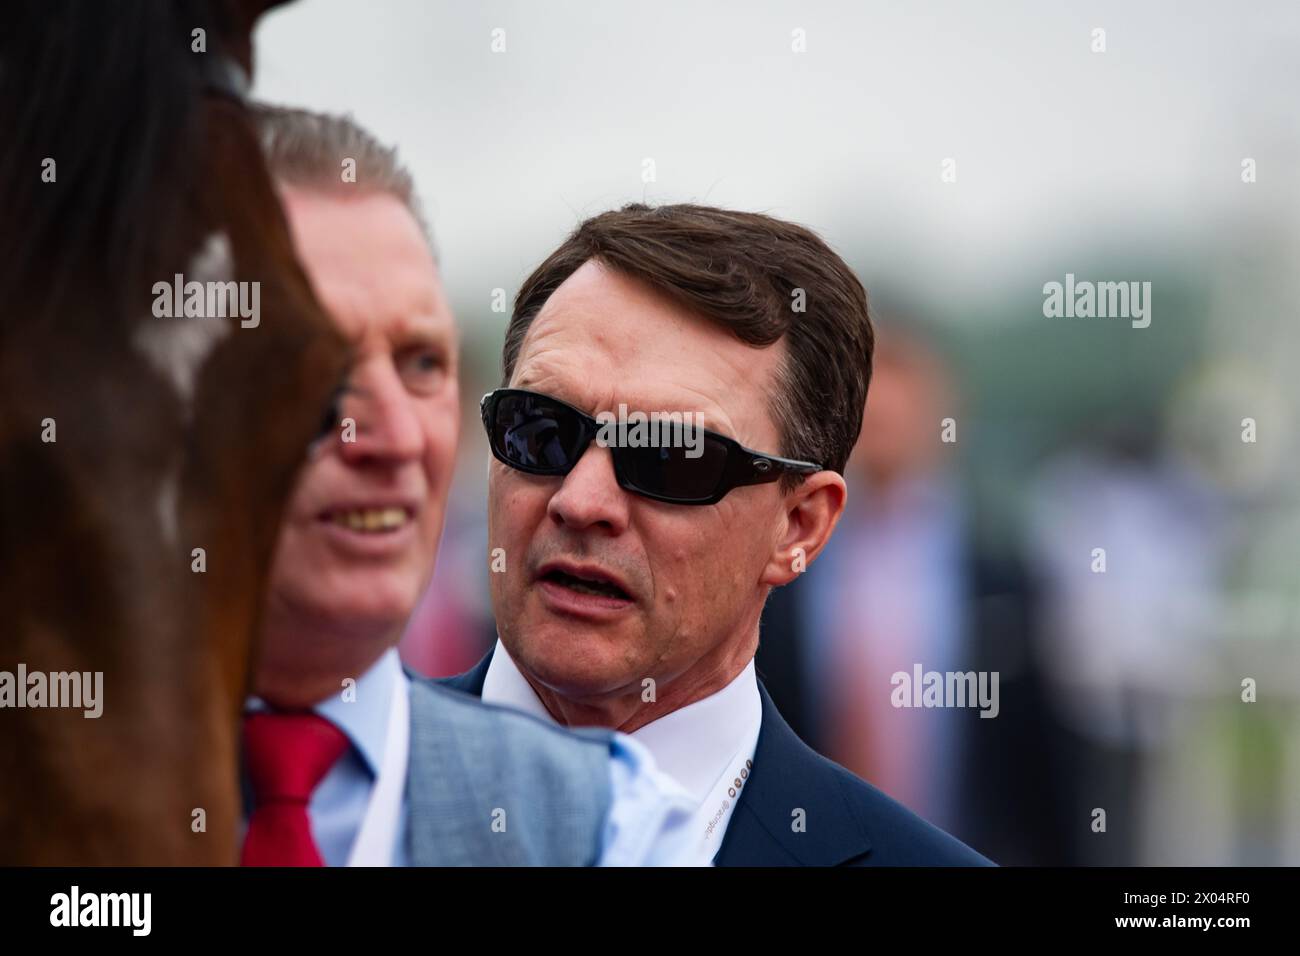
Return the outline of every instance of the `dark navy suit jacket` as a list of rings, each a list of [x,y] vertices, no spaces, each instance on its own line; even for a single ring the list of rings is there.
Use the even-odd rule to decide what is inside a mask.
[[[751,776],[741,791],[715,862],[719,866],[988,866],[991,862],[948,834],[931,825],[852,773],[813,751],[788,726],[760,681],[762,717]],[[492,654],[491,650],[473,669],[460,675],[440,680],[441,684],[480,697]]]

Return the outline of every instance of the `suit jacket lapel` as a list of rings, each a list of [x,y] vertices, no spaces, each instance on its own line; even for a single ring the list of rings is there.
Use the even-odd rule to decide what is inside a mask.
[[[452,689],[481,698],[487,672],[493,656],[494,647],[470,670],[462,674],[451,677],[440,678],[437,682]]]
[[[838,865],[867,853],[871,845],[860,819],[844,793],[836,773],[789,728],[760,681],[763,717],[751,775],[740,795],[715,863],[720,866]]]
[[[508,861],[481,858],[463,837],[464,822],[473,817],[476,801],[476,776],[465,763],[465,749],[458,740],[456,730],[439,710],[439,699],[420,681],[411,681],[411,731],[406,796],[408,811],[406,841],[409,863],[414,866],[455,865],[502,865]]]

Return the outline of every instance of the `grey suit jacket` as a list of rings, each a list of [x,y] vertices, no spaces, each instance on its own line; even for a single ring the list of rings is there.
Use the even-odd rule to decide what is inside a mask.
[[[409,812],[406,840],[407,858],[415,866],[493,865],[498,866],[541,865],[561,866],[592,865],[600,858],[603,827],[611,802],[609,731],[568,731],[524,714],[489,704],[411,674],[411,730],[407,793]]]

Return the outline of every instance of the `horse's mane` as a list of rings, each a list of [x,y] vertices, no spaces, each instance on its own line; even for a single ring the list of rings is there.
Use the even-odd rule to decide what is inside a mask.
[[[70,289],[93,293],[103,305],[105,321],[139,297],[137,285],[158,270],[176,223],[184,219],[184,198],[199,169],[203,135],[198,99],[203,95],[205,73],[222,53],[220,42],[228,26],[222,0],[131,0],[121,3],[62,0],[21,0],[6,4],[0,38],[0,221],[0,331],[9,323],[36,319],[31,310],[55,316]],[[191,35],[196,27],[206,30],[207,53],[191,52]],[[56,182],[42,181],[43,161],[48,157],[56,162]]]

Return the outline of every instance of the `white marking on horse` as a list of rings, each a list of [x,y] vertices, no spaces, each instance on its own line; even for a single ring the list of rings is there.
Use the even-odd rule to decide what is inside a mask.
[[[199,371],[215,347],[231,330],[226,322],[208,319],[184,318],[157,319],[151,316],[139,325],[132,342],[155,369],[169,381],[177,393],[183,424],[187,426],[192,419],[192,404]],[[233,280],[234,264],[228,236],[222,231],[211,233],[189,263],[188,277],[202,282],[217,281],[223,282]],[[172,456],[164,472],[157,500],[157,511],[165,539],[174,546],[178,536],[178,514],[180,494],[181,452],[177,451]]]
[[[134,337],[134,345],[175,388],[181,400],[183,419],[188,422],[198,373],[217,343],[230,333],[230,327],[226,322],[209,319],[183,318],[156,319],[151,317],[140,325]],[[234,270],[229,239],[225,232],[211,233],[189,264],[186,278],[204,282],[227,282],[233,279]]]
[[[157,501],[157,509],[165,540],[170,544],[175,545],[178,539],[178,517],[181,463],[180,455],[174,454],[169,461],[164,473]]]

